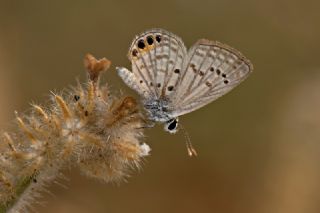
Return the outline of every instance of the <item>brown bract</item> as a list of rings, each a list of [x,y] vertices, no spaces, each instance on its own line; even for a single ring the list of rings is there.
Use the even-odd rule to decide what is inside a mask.
[[[94,82],[97,82],[99,78],[101,72],[103,72],[110,68],[111,63],[112,62],[105,58],[103,58],[98,60],[92,55],[88,53],[85,57],[84,60],[84,65],[89,75],[89,79]]]

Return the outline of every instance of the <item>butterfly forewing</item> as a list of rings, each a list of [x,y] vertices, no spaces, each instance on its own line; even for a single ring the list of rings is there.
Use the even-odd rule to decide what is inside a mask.
[[[119,67],[117,68],[118,74],[122,79],[131,89],[135,90],[138,94],[144,98],[149,98],[147,97],[153,96],[153,94],[149,87],[145,84],[142,84],[140,83],[138,78],[132,72],[125,68],[121,67],[119,69]]]
[[[132,64],[132,71],[135,77],[136,84],[140,84],[140,87],[146,88],[151,95],[156,98],[165,98],[169,96],[173,93],[177,84],[182,67],[183,58],[186,56],[186,49],[181,39],[175,35],[162,29],[151,29],[137,36],[132,43],[131,47],[130,47],[128,56]]]
[[[178,85],[178,89],[172,100],[175,106],[175,109],[171,116],[179,116],[195,110],[215,100],[230,91],[248,76],[252,70],[252,65],[240,52],[226,45],[216,42],[201,39],[196,44],[191,47],[183,64],[183,73]]]

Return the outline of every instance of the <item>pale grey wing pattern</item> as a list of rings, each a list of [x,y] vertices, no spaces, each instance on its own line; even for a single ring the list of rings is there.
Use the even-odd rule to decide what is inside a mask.
[[[134,73],[127,69],[122,67],[116,67],[118,74],[121,78],[126,84],[128,86],[132,89],[135,90],[138,94],[144,98],[146,98],[153,94],[149,87],[146,86],[146,84],[141,84],[137,78],[136,77]]]
[[[179,77],[182,67],[183,59],[187,53],[186,47],[179,37],[169,32],[162,29],[151,29],[142,33],[135,37],[129,50],[128,57],[132,64],[132,71],[138,83],[145,86],[156,99],[166,98],[173,93]]]
[[[198,109],[222,96],[234,88],[239,84],[252,72],[253,68],[251,62],[247,59],[238,51],[224,44],[218,42],[201,39],[191,47],[184,61],[183,66],[184,71],[178,84],[178,89],[172,99],[172,103],[175,107],[175,109],[171,114],[176,117],[193,111]]]

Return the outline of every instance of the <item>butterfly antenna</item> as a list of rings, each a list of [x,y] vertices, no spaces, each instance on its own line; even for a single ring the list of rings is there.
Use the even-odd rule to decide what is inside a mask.
[[[192,145],[192,143],[190,137],[188,133],[182,125],[180,123],[180,127],[183,132],[184,137],[185,137],[187,150],[188,152],[188,154],[191,158],[192,156],[196,156],[198,155],[196,151]]]

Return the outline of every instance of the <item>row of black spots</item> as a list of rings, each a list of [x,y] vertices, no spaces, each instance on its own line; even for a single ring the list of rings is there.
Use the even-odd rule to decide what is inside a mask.
[[[225,79],[224,82],[223,80],[224,84],[228,84],[229,82],[230,81],[224,78],[227,78],[227,76],[224,72],[223,74],[219,68],[215,69],[216,68],[212,67],[210,69],[211,72],[214,72],[214,70],[219,77],[220,75]]]
[[[219,68],[218,67],[215,71],[214,67],[211,67],[210,70],[212,72],[216,71],[216,74],[220,76],[220,75],[224,78],[228,77],[227,76],[224,72],[223,74]]]
[[[156,85],[159,89],[161,87],[161,83],[157,83],[157,85]],[[143,84],[145,82],[142,80],[140,80],[140,84]],[[149,85],[152,86],[153,86],[153,82],[149,82]]]
[[[194,64],[190,64],[190,66],[195,74],[200,74],[198,75],[202,77],[206,74],[204,72],[200,70],[201,71],[197,72],[199,70],[196,69],[196,65]]]
[[[224,73],[221,74],[221,75],[225,80],[223,82],[224,84],[228,84],[229,82],[230,81],[226,79],[227,77],[228,76]]]
[[[167,89],[169,91],[173,91],[174,87],[175,86],[168,86]],[[158,83],[157,86],[159,89],[161,87],[161,83]]]
[[[140,39],[137,44],[137,47],[142,50],[146,47],[146,42],[149,45],[153,45],[154,43],[154,37],[152,35],[148,35],[150,36],[147,36],[145,40],[144,39]],[[132,52],[132,56],[136,57],[138,55],[138,51],[137,49],[133,49]],[[161,35],[157,35],[156,34],[155,39],[159,44],[161,40],[161,38],[162,40]]]
[[[137,47],[140,49],[144,49],[146,46],[146,42],[149,45],[153,45],[154,41],[154,37],[151,35],[148,36],[144,39],[140,39],[137,44]],[[156,35],[155,39],[159,44],[161,40],[161,36],[160,35]]]
[[[174,87],[175,86],[168,86],[167,89],[169,91],[173,91]],[[161,83],[157,83],[158,84],[156,85],[159,89],[161,87]],[[153,83],[151,82],[148,84],[151,86],[153,86]]]
[[[221,74],[221,70],[219,68],[215,69],[214,67],[210,67],[210,71],[213,72],[215,71],[217,75],[220,75]]]

